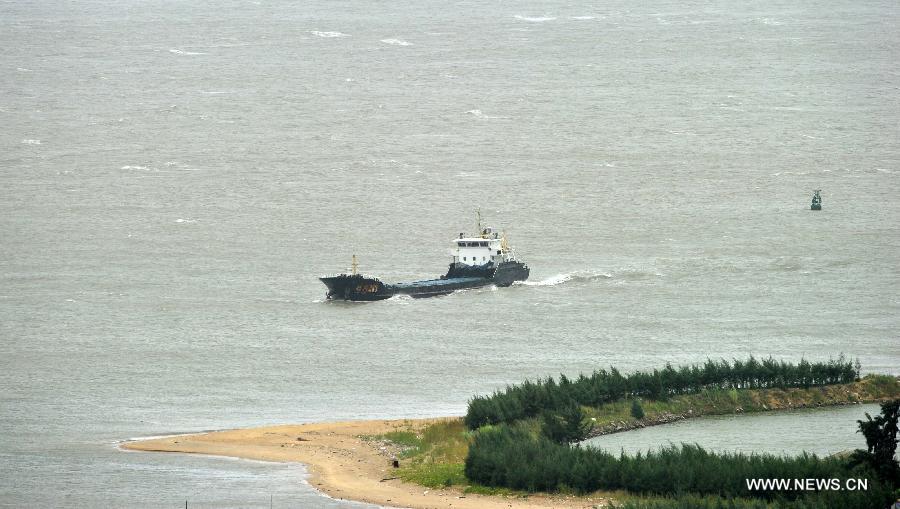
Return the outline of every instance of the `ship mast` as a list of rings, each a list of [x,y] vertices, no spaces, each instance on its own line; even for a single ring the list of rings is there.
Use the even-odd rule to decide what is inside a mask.
[[[357,257],[354,253],[352,256],[351,270],[351,274],[353,275],[357,275],[358,273],[358,264]]]
[[[480,208],[476,208],[476,236],[481,237],[483,238],[483,234],[482,221],[481,215]]]

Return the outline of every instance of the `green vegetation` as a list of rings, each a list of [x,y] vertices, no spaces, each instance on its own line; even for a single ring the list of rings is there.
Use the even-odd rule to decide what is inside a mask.
[[[645,497],[628,500],[620,504],[608,504],[607,509],[828,509],[835,506],[817,496],[811,496],[804,499],[792,501],[770,501],[758,499],[736,498],[725,498],[717,496],[702,496],[689,494],[678,496],[661,498]],[[864,507],[866,505],[852,504],[846,507]]]
[[[900,384],[896,378],[883,375],[869,375],[860,381],[852,384],[834,385],[808,388],[740,390],[709,389],[699,393],[674,396],[663,401],[645,400],[640,402],[645,415],[644,422],[659,423],[674,418],[757,412],[777,409],[800,408],[881,400],[900,396]],[[586,417],[594,423],[595,435],[633,427],[638,423],[631,413],[632,403],[626,399],[594,407],[584,407]]]
[[[488,495],[506,495],[515,494],[512,490],[501,487],[490,487],[474,484],[464,476],[464,464],[473,433],[467,430],[460,418],[432,423],[419,433],[414,432],[411,428],[407,430],[391,432],[381,435],[361,437],[366,439],[391,442],[401,448],[415,444],[415,449],[409,449],[402,456],[401,466],[396,475],[405,481],[414,483],[430,488],[442,488],[454,486],[463,488],[464,492]]]
[[[639,420],[644,418],[645,413],[638,398],[633,398],[631,406],[631,415],[634,419]]]
[[[866,412],[866,421],[858,420],[859,430],[864,436],[867,444],[867,451],[856,450],[851,458],[851,464],[868,466],[876,472],[882,480],[900,488],[900,465],[894,459],[898,443],[898,418],[900,418],[900,399],[881,405],[882,414],[873,418]]]
[[[398,472],[398,476],[405,481],[412,482],[426,487],[435,488],[447,487],[455,485],[466,485],[470,484],[464,474],[464,464],[460,463],[425,463],[417,465],[403,468]]]
[[[860,508],[885,507],[892,497],[892,487],[879,479],[873,470],[867,467],[850,467],[842,460],[835,458],[821,458],[806,454],[796,457],[732,453],[714,454],[692,445],[672,446],[658,451],[630,456],[623,454],[616,456],[604,451],[557,443],[521,424],[509,425],[503,424],[475,435],[465,463],[465,474],[468,479],[487,486],[500,486],[529,492],[542,491],[554,492],[567,491],[583,494],[601,489],[612,490],[622,489],[632,493],[664,495],[715,495],[727,498],[755,498],[774,501],[788,501],[809,498],[806,491],[782,490],[748,490],[746,479],[868,479],[868,490],[864,492],[820,492],[817,501],[830,508]]]
[[[612,491],[621,509],[723,508],[744,509],[882,507],[896,487],[896,462],[885,467],[884,459],[896,449],[896,416],[900,406],[859,424],[870,448],[847,456],[820,459],[806,454],[795,459],[763,455],[713,454],[690,444],[632,457],[570,445],[590,433],[599,434],[689,417],[876,401],[900,397],[900,382],[892,376],[872,375],[849,384],[842,381],[858,377],[858,368],[841,358],[827,362],[790,364],[753,360],[716,363],[623,376],[613,369],[573,380],[561,377],[559,381],[527,382],[485,398],[473,398],[465,420],[443,420],[421,429],[410,428],[374,437],[394,443],[402,452],[400,478],[432,488],[457,487],[468,493],[526,496],[533,491],[586,494],[596,490]],[[746,478],[850,478],[869,478],[869,490],[848,492],[768,491],[749,492],[745,484]],[[504,417],[496,422],[490,419],[472,431],[473,416],[497,415],[495,411]],[[696,374],[702,382],[698,389],[683,382]],[[685,375],[672,386],[673,373]],[[768,375],[747,376],[763,369]],[[660,398],[649,396],[647,386]],[[800,374],[794,380],[784,374]]]
[[[843,466],[855,475],[865,472],[869,476],[875,476],[880,482],[878,490],[885,492],[882,499],[870,494],[869,490],[852,492],[831,492],[827,491],[808,493],[802,498],[790,501],[783,497],[772,500],[724,497],[711,495],[679,494],[664,498],[647,497],[625,500],[621,505],[610,504],[609,508],[622,509],[776,509],[784,508],[825,509],[835,507],[864,507],[883,508],[900,496],[900,466],[894,458],[896,453],[898,416],[900,412],[900,400],[895,400],[881,405],[881,415],[873,418],[866,413],[866,421],[858,421],[860,431],[866,438],[867,450],[856,450]],[[823,460],[843,461],[844,456]],[[895,490],[892,497],[889,491],[891,487]]]
[[[370,440],[381,440],[393,443],[404,451],[399,457],[407,460],[398,472],[398,476],[407,481],[434,488],[453,485],[468,484],[463,474],[463,465],[468,449],[471,433],[467,431],[460,420],[454,419],[434,423],[425,428],[420,434],[411,429],[391,432],[381,435],[361,437]]]
[[[563,444],[579,441],[584,439],[592,428],[591,424],[585,420],[585,414],[578,404],[573,401],[558,412],[547,411],[542,414],[541,432],[545,436],[555,442]]]
[[[404,449],[402,456],[408,456],[416,454],[422,446],[422,442],[415,433],[408,431],[395,431],[384,434],[383,437],[387,440],[403,447]]]
[[[558,411],[574,402],[580,405],[595,407],[631,396],[663,401],[673,396],[698,393],[714,389],[724,390],[777,388],[786,389],[850,383],[858,378],[858,370],[842,356],[837,359],[822,363],[811,363],[802,359],[797,365],[768,358],[760,362],[751,356],[747,361],[708,361],[702,365],[683,366],[677,369],[667,364],[664,369],[623,375],[616,369],[594,371],[590,376],[581,375],[573,381],[561,374],[558,383],[552,377],[535,382],[527,381],[517,386],[508,386],[505,391],[486,397],[477,396],[470,400],[465,418],[466,425],[473,430],[487,424],[509,423],[537,416],[545,411]]]
[[[755,499],[746,499],[736,498],[726,499],[716,496],[682,495],[682,496],[661,498],[638,498],[627,500],[620,504],[608,504],[607,509],[777,509],[782,506],[773,502]]]

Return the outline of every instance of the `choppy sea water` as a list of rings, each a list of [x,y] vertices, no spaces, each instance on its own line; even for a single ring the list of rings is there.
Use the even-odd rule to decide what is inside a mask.
[[[366,2],[58,2],[0,2],[0,250],[0,505],[48,507],[164,506],[267,507],[350,507],[320,496],[301,482],[302,467],[209,458],[123,453],[114,444],[131,437],[288,422],[462,414],[468,397],[529,378],[614,366],[627,370],[751,355],[819,359],[841,352],[860,359],[865,371],[899,374],[900,248],[900,63],[897,2],[656,2],[652,4],[566,2],[373,4]],[[495,227],[503,228],[532,269],[532,280],[509,289],[469,291],[431,300],[396,299],[365,305],[325,303],[318,275],[342,270],[356,252],[364,270],[392,282],[439,275],[449,260],[449,240],[470,227],[476,206]],[[824,211],[808,211],[812,189],[823,189]]]

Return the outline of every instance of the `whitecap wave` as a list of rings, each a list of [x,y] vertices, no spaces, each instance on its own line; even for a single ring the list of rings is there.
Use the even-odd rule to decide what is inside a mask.
[[[541,22],[552,21],[558,19],[555,17],[548,16],[542,17],[531,17],[527,16],[515,15],[515,18],[523,21],[532,22]]]
[[[591,20],[595,19],[595,16],[574,16],[570,18],[573,20]]]
[[[169,52],[174,54],[183,55],[204,55],[205,53],[200,52],[196,52],[186,51],[178,49],[169,49]]]
[[[326,38],[330,38],[349,37],[349,35],[341,32],[335,31],[310,31],[309,33],[318,37]]]
[[[410,46],[413,44],[409,42],[404,40],[393,38],[389,38],[387,39],[382,39],[380,42],[387,44],[401,46]]]
[[[475,109],[466,111],[467,114],[470,114],[477,118],[486,119],[504,119],[509,117],[489,115],[485,114],[479,109]]]
[[[785,176],[804,176],[840,172],[842,171],[846,174],[851,174],[851,176],[860,176],[857,174],[863,174],[875,172],[882,173],[894,173],[893,170],[882,168],[860,168],[856,169],[846,168],[838,168],[834,169],[825,169],[801,171],[782,171],[769,174],[774,177]]]
[[[126,165],[121,167],[121,170],[129,170],[148,171],[153,170],[149,167],[137,165]]]
[[[20,142],[23,144],[32,145],[40,145],[42,144],[41,140],[37,139],[24,139]]]

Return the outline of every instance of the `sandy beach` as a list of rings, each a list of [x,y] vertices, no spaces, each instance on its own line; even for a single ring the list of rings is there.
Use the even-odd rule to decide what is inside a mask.
[[[432,489],[398,480],[391,464],[390,453],[382,450],[377,442],[360,438],[361,436],[376,435],[398,430],[419,429],[440,419],[417,420],[382,420],[286,425],[233,430],[132,441],[121,444],[121,448],[138,451],[206,454],[278,462],[299,462],[307,465],[310,473],[309,484],[334,498],[361,501],[390,507],[475,509],[524,508],[585,508],[603,506],[608,499],[598,495],[586,497],[535,495],[527,497],[510,497],[464,494],[460,488]]]

